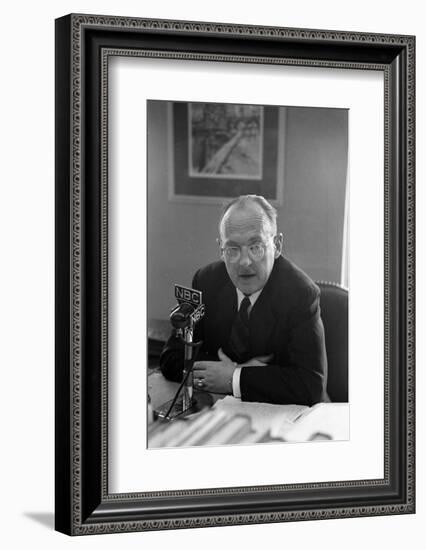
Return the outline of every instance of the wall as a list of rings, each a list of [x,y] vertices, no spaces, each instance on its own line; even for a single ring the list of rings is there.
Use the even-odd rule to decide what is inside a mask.
[[[288,108],[287,115],[284,195],[283,206],[279,212],[288,255],[314,279],[327,281],[340,282],[346,182],[348,136],[347,132],[348,112],[344,110],[334,109]]]
[[[426,420],[426,372],[424,368],[426,347],[426,285],[425,243],[426,221],[425,151],[426,35],[422,2],[358,0],[357,4],[331,0],[287,2],[268,0],[253,3],[225,0],[202,2],[195,0],[140,2],[108,0],[87,0],[83,3],[69,0],[51,2],[8,2],[3,6],[2,51],[2,86],[0,90],[2,165],[0,215],[2,266],[0,273],[1,396],[0,403],[1,433],[0,478],[1,493],[0,512],[1,519],[0,544],[4,549],[41,548],[45,550],[84,549],[96,550],[149,548],[153,550],[197,548],[212,549],[239,547],[249,550],[278,546],[298,549],[355,550],[366,547],[379,547],[384,549],[421,548],[426,518]],[[418,248],[417,263],[418,277],[417,294],[418,366],[416,378],[417,392],[417,515],[412,515],[235,527],[228,527],[120,535],[105,535],[71,539],[53,531],[53,508],[54,308],[54,195],[53,191],[54,143],[53,118],[54,104],[53,19],[73,11],[95,13],[287,26],[417,35],[417,172]],[[202,468],[203,464],[192,464],[193,468]]]
[[[336,109],[290,108],[285,109],[284,140],[284,178],[279,183],[283,189],[283,204],[278,209],[279,230],[284,233],[286,254],[291,258],[314,279],[340,282],[347,160],[347,130],[348,114],[346,110]],[[169,116],[166,102],[150,102],[148,113],[148,130],[149,134],[148,153],[148,318],[165,319],[173,303],[173,283],[190,285],[192,276],[199,267],[219,258],[217,243],[217,223],[221,209],[220,204],[186,203],[171,201],[168,197],[171,166],[169,160]]]

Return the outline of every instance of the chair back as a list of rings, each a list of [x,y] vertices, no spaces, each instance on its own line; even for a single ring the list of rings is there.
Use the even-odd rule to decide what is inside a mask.
[[[328,365],[328,375],[327,392],[332,402],[348,402],[348,290],[336,283],[317,281],[316,283],[319,287],[321,291],[320,303],[322,320],[324,325],[326,346]]]

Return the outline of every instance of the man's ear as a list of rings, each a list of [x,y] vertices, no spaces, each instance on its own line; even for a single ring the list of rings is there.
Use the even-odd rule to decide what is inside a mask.
[[[277,258],[281,255],[282,251],[283,241],[283,235],[282,233],[278,233],[274,238],[274,240],[275,252],[274,257]]]

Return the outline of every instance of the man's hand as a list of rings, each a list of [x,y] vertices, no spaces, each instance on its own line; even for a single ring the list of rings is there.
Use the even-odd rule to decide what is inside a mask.
[[[258,356],[253,358],[249,360],[244,363],[237,365],[240,367],[263,366],[264,366],[271,362],[273,358],[273,354],[269,354],[271,355]]]
[[[215,393],[219,393],[232,394],[232,381],[233,373],[237,365],[230,358],[226,356],[222,349],[218,350],[219,361],[199,361],[194,363],[193,371],[194,385],[196,388]]]
[[[255,357],[244,363],[238,365],[231,360],[220,348],[218,352],[219,361],[203,361],[195,362],[193,370],[194,385],[196,388],[215,393],[232,393],[232,380],[235,367],[266,366],[273,358],[273,354]]]

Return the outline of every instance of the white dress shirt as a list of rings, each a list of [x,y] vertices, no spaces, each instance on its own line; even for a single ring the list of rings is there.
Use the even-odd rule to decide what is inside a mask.
[[[236,367],[233,374],[232,381],[232,391],[235,398],[241,398],[240,381],[241,367]],[[248,316],[250,316],[251,311],[256,301],[262,292],[262,288],[260,290],[248,296],[250,303],[250,305],[247,310]],[[238,288],[236,288],[237,296],[238,303],[237,304],[239,310],[242,302],[245,297],[245,294],[241,292]]]

